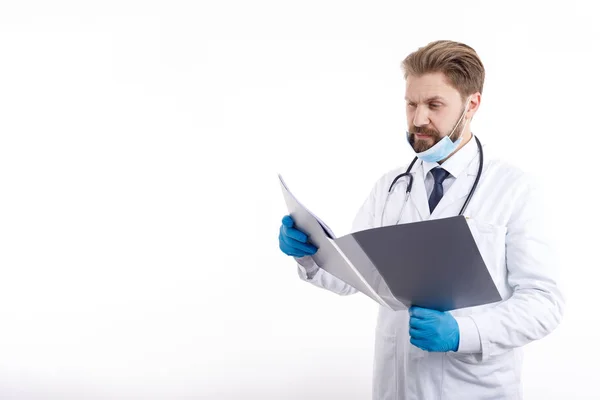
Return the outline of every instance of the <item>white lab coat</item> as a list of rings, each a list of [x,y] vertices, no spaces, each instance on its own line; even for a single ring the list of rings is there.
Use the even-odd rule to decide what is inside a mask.
[[[559,324],[563,314],[564,300],[557,283],[557,268],[553,247],[546,237],[545,220],[552,217],[543,213],[538,191],[531,178],[517,168],[495,158],[484,145],[484,165],[482,177],[465,213],[479,249],[503,300],[493,304],[451,311],[459,324],[460,343],[458,352],[439,353],[423,351],[409,343],[409,316],[407,310],[393,311],[381,305],[377,319],[374,354],[373,400],[522,399],[521,374],[523,346],[548,334]],[[459,213],[476,177],[479,159],[476,150],[473,156],[430,215],[421,160],[413,166],[414,185],[400,223],[404,223],[455,216]],[[382,209],[391,181],[408,167],[404,166],[384,175],[378,180],[356,216],[351,230],[356,231],[381,226]],[[356,290],[315,265],[314,260],[309,256],[298,259],[299,277],[313,284],[341,295],[354,294]],[[383,226],[395,224],[404,199],[407,179],[403,177],[391,192],[383,219]],[[428,248],[434,249],[434,244],[427,243]],[[475,143],[468,143],[461,150]]]

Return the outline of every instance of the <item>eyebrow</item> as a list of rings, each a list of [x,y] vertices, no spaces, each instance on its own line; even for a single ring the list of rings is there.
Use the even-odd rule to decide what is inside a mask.
[[[443,97],[439,96],[436,95],[436,96],[431,97],[425,100],[425,102],[440,101],[445,102],[445,99]],[[405,99],[406,101],[410,101],[406,96]]]

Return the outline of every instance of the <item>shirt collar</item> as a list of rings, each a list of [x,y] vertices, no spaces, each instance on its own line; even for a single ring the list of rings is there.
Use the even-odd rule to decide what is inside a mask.
[[[469,164],[476,155],[477,153],[477,147],[474,135],[472,135],[469,141],[465,145],[449,158],[441,165],[445,170],[449,172],[451,176],[455,178],[459,176]],[[441,166],[438,162],[423,162],[424,178],[431,169]]]

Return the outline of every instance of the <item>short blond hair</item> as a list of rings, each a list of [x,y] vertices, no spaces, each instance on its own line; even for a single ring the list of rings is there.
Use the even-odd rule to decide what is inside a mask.
[[[441,72],[445,75],[451,86],[458,90],[464,100],[470,95],[476,92],[483,93],[483,87],[485,76],[485,70],[483,64],[474,49],[467,45],[462,43],[446,40],[438,40],[430,43],[407,56],[402,63],[402,67],[405,79],[409,76],[413,76],[418,77],[428,73],[434,73]]]

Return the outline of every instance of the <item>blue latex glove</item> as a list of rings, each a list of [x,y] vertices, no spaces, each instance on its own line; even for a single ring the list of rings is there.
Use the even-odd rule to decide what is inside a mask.
[[[302,257],[308,255],[312,255],[316,253],[317,249],[313,244],[309,243],[307,235],[303,232],[295,228],[293,219],[288,214],[282,218],[282,224],[280,228],[279,241],[279,246],[282,252],[289,256]]]
[[[433,352],[441,352],[458,351],[460,337],[458,324],[454,317],[448,312],[443,312],[414,306],[409,309],[410,317],[410,328],[409,333],[411,338],[410,342],[417,347],[423,350]]]

